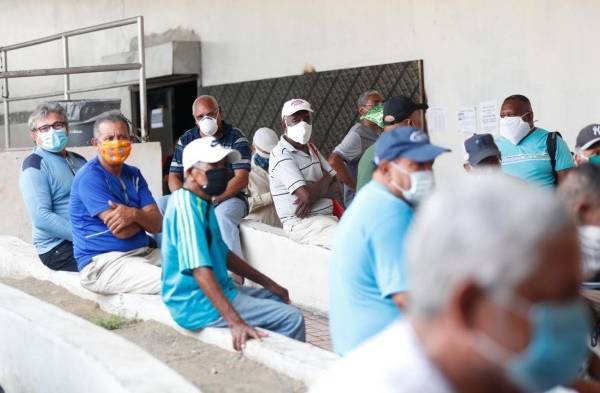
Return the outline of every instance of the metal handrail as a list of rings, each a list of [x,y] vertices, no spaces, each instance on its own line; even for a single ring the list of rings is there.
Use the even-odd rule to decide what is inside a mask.
[[[103,90],[139,84],[140,110],[140,126],[141,138],[143,142],[148,141],[148,126],[146,104],[147,100],[146,91],[145,56],[143,16],[129,18],[73,30],[8,46],[0,47],[0,65],[2,69],[0,73],[0,80],[4,81],[2,93],[4,112],[5,148],[10,150],[10,135],[9,102],[46,98],[62,95],[68,101],[71,94]],[[68,38],[74,36],[125,26],[137,23],[138,62],[134,63],[73,67],[69,66]],[[64,68],[8,71],[7,60],[8,52],[15,50],[51,42],[58,40],[62,40]],[[64,75],[64,87],[62,92],[51,92],[10,98],[7,79],[16,78],[50,76],[51,75]],[[125,70],[139,70],[139,76],[137,81],[132,81],[100,85],[79,89],[70,89],[70,74],[123,71]]]

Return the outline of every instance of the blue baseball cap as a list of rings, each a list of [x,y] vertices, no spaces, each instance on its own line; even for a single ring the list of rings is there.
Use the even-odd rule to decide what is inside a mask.
[[[383,133],[376,143],[375,148],[375,165],[384,160],[390,161],[402,157],[409,159],[418,163],[424,163],[433,161],[436,157],[445,152],[449,152],[451,150],[435,145],[431,144],[429,138],[426,133],[419,129],[409,126],[405,127],[399,127]]]
[[[483,160],[490,157],[501,157],[501,153],[494,140],[493,136],[490,134],[475,134],[463,142],[467,155],[467,160],[470,165],[474,166],[479,164]]]

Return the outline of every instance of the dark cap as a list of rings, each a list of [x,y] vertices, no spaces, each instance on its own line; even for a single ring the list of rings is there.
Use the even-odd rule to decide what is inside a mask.
[[[600,142],[600,124],[590,124],[582,129],[579,133],[576,139],[576,143],[575,148],[582,150],[586,150],[596,143]]]
[[[495,156],[499,158],[501,157],[501,153],[494,140],[493,136],[489,134],[475,134],[463,142],[467,155],[467,160],[470,165],[474,166],[479,164],[484,159]]]
[[[424,110],[428,108],[428,105],[423,103],[419,104],[404,96],[394,96],[384,102],[383,115],[385,124],[393,124],[404,120],[410,117],[413,112],[420,109]]]
[[[398,127],[381,135],[377,141],[375,147],[375,163],[378,164],[383,160],[391,161],[400,157],[404,157],[418,163],[424,163],[433,161],[438,155],[451,150],[431,144],[427,134],[421,130],[411,127]]]

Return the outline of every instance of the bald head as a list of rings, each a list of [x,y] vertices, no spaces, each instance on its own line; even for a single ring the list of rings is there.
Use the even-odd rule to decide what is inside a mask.
[[[209,95],[202,95],[198,97],[197,97],[193,103],[192,109],[194,113],[196,106],[201,105],[212,105],[210,106],[218,107],[219,105],[217,101],[213,96]]]

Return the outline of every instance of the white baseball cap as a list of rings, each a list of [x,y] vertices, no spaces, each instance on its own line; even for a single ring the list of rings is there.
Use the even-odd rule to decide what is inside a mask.
[[[255,133],[253,137],[253,144],[260,149],[268,153],[270,153],[277,143],[278,143],[279,139],[276,133],[271,128],[263,127],[258,129]]]
[[[281,114],[283,120],[285,116],[289,116],[299,111],[305,110],[310,112],[314,112],[311,107],[310,103],[304,99],[298,98],[294,98],[284,103]]]
[[[241,154],[236,150],[225,148],[213,137],[203,137],[194,140],[191,142],[184,148],[182,161],[185,173],[195,164],[199,162],[208,163],[215,163],[220,161],[225,158],[231,163],[241,160]]]

